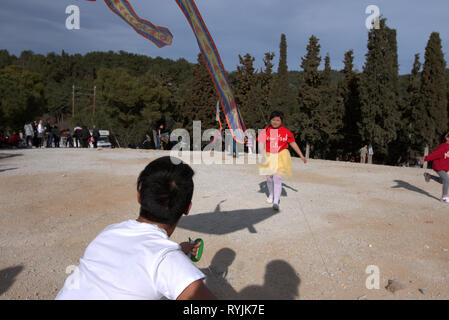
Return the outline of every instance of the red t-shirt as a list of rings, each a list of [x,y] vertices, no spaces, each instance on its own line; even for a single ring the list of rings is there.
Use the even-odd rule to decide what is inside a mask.
[[[449,172],[449,143],[441,143],[431,154],[424,158],[424,161],[433,161],[433,163],[432,168],[437,172],[442,170],[447,172],[448,170]]]
[[[266,152],[274,153],[278,153],[285,149],[287,149],[290,143],[295,142],[295,139],[291,131],[286,128],[282,126],[277,129],[273,129],[270,125],[270,127],[265,128],[259,136],[258,139],[259,142],[265,143],[266,147]]]

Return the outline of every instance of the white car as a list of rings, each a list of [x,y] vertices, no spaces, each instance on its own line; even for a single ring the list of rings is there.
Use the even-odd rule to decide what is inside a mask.
[[[111,148],[112,146],[109,140],[109,130],[99,130],[100,136],[97,142],[97,148]],[[93,147],[93,143],[91,141],[90,143],[90,147]]]

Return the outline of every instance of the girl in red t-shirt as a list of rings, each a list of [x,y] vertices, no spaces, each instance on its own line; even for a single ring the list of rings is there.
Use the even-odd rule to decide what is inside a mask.
[[[266,151],[266,161],[259,166],[259,174],[267,176],[267,183],[269,194],[267,201],[269,203],[273,203],[273,209],[279,210],[279,202],[282,189],[282,179],[286,176],[291,176],[291,160],[288,148],[290,145],[306,164],[307,160],[303,155],[300,149],[296,143],[293,135],[290,130],[283,126],[284,116],[282,112],[278,111],[274,111],[270,116],[270,126],[264,129],[258,138],[258,141],[265,145]]]

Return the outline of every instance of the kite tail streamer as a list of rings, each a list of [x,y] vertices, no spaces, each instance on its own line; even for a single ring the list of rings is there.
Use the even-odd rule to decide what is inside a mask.
[[[134,10],[130,4],[127,0],[104,0],[108,7],[121,18],[132,27],[133,27],[136,32],[154,43],[160,48],[167,45],[171,45],[173,37],[169,30],[166,28],[154,25],[150,22],[141,18],[136,14]]]
[[[240,143],[244,143],[245,139],[244,133],[246,129],[236,103],[220,57],[213,40],[193,0],[175,0],[181,9],[186,17],[195,35],[207,68],[210,74],[219,97],[226,119],[228,126],[231,130],[231,134],[236,141]]]

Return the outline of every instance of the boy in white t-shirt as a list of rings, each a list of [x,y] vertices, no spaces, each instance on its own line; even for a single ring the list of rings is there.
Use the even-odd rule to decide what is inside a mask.
[[[192,177],[194,173],[190,166],[175,158],[163,157],[153,161],[140,173],[137,183],[137,199],[141,206],[139,218],[108,226],[88,245],[78,267],[66,280],[64,286],[55,299],[160,299],[164,297],[171,300],[198,299],[217,299],[203,283],[205,275],[195,266],[187,255],[191,253],[196,256],[199,245],[186,242],[177,244],[169,239],[181,217],[189,213],[194,186]]]

